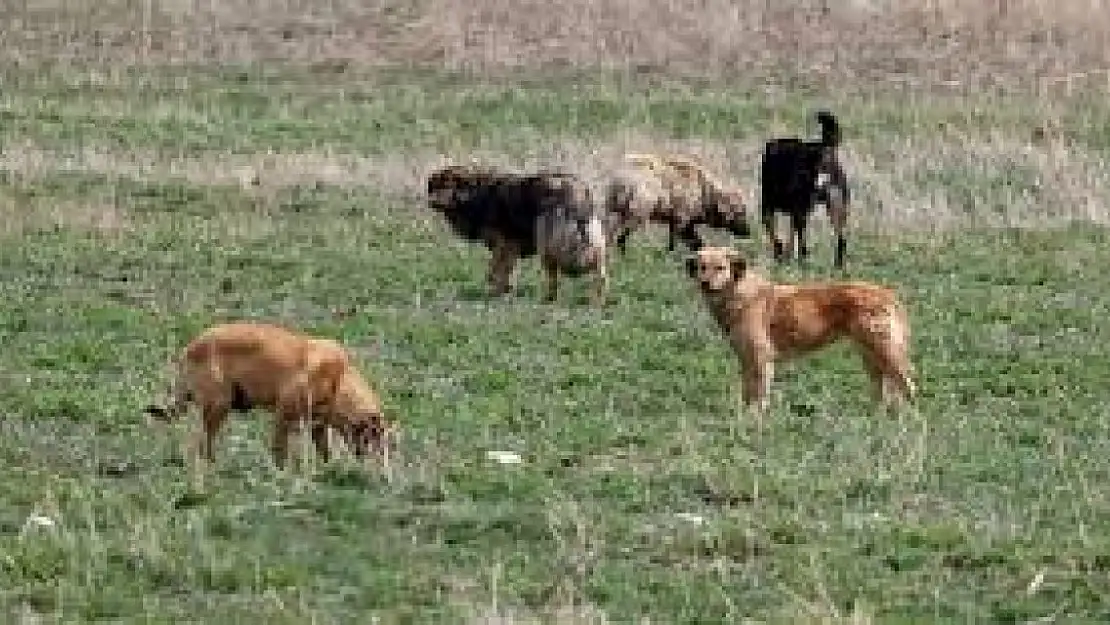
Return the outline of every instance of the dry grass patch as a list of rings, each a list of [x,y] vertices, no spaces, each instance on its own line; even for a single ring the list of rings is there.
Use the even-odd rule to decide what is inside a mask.
[[[124,236],[134,232],[135,225],[131,215],[124,209],[106,202],[73,200],[52,198],[30,202],[14,198],[0,192],[0,232],[5,236],[17,236],[34,231],[63,228],[105,236]]]
[[[851,91],[873,82],[971,91],[989,85],[1056,93],[1082,83],[1105,88],[1110,58],[1107,21],[1090,19],[1103,9],[1099,0],[1008,0],[1004,2],[973,0],[791,0],[779,3],[736,3],[729,0],[655,0],[633,3],[610,0],[384,0],[372,3],[344,0],[320,4],[293,0],[161,0],[137,4],[123,0],[78,4],[47,0],[0,5],[0,17],[12,26],[0,34],[0,47],[11,61],[30,65],[49,60],[72,64],[241,63],[279,61],[344,69],[392,65],[471,69],[488,73],[516,67],[607,67],[643,71],[761,79],[797,77]]]
[[[965,135],[893,136],[882,141],[848,143],[843,149],[844,161],[855,183],[853,217],[857,229],[876,231],[911,228],[930,230],[964,227],[1039,227],[1077,221],[1110,224],[1110,175],[1099,156],[1059,136],[1036,142],[992,132]],[[8,150],[0,163],[29,182],[63,172],[91,173],[147,181],[180,180],[196,186],[237,186],[264,207],[284,190],[294,187],[351,189],[372,188],[383,195],[416,204],[422,200],[426,172],[447,163],[473,161],[514,169],[558,168],[572,171],[594,182],[599,191],[610,173],[620,166],[626,152],[667,152],[691,154],[726,181],[744,188],[753,211],[758,203],[758,167],[763,137],[728,144],[709,140],[678,140],[638,131],[625,131],[591,141],[566,137],[504,149],[494,143],[483,149],[442,154],[428,150],[371,157],[331,152],[236,154],[214,153],[193,157],[169,157],[139,151],[123,153],[89,147],[68,154],[25,146]],[[108,229],[127,222],[120,212],[98,209]],[[819,229],[826,226],[822,211],[816,217]]]

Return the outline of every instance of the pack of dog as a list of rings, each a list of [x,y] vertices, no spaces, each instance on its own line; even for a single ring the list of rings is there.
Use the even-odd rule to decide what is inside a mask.
[[[706,306],[742,364],[744,402],[760,411],[767,406],[776,361],[806,354],[843,339],[855,345],[882,404],[911,400],[915,392],[910,355],[910,321],[893,288],[860,280],[790,284],[774,282],[732,247],[706,247],[696,227],[720,228],[740,238],[751,237],[744,194],[691,157],[673,154],[629,153],[598,194],[583,178],[563,171],[514,172],[475,165],[450,165],[431,172],[426,181],[427,203],[459,238],[484,245],[491,253],[487,278],[490,295],[499,296],[511,291],[518,263],[537,255],[546,277],[546,300],[557,299],[559,276],[593,275],[592,302],[602,305],[608,289],[607,250],[612,240],[624,254],[629,235],[650,222],[667,225],[671,252],[679,239],[694,253],[684,260]],[[371,447],[386,450],[395,422],[386,418],[379,398],[338,342],[259,322],[234,322],[211,327],[191,340],[179,356],[167,406],[149,405],[146,413],[168,422],[194,404],[199,405],[202,429],[198,445],[201,456],[211,461],[216,434],[230,413],[262,408],[274,413],[273,455],[276,465],[285,465],[290,435],[307,426],[319,456],[329,459],[328,430],[337,431],[360,458]],[[765,143],[760,168],[760,214],[777,263],[791,255],[796,240],[799,260],[807,258],[806,226],[818,203],[826,205],[836,237],[835,267],[844,268],[849,197],[848,177],[839,159],[840,127],[833,113],[822,110],[814,115],[821,128],[820,139],[776,138]],[[775,216],[789,215],[791,226],[790,253],[775,231]]]

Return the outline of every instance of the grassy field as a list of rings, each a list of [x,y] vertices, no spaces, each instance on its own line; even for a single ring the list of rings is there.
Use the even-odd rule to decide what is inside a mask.
[[[0,408],[0,615],[9,623],[268,623],[1090,622],[1110,619],[1109,273],[1110,111],[1104,102],[1107,28],[1090,24],[1088,2],[1058,1],[1048,22],[1036,1],[1012,2],[1002,14],[973,2],[810,2],[785,0],[781,9],[734,9],[725,0],[628,3],[480,0],[296,3],[101,2],[84,5],[34,0],[0,5],[6,63],[0,81]],[[911,310],[921,399],[901,418],[876,415],[856,356],[841,347],[781,368],[772,411],[760,424],[738,409],[738,366],[659,231],[645,231],[613,266],[612,302],[602,310],[584,304],[585,285],[571,283],[557,304],[543,304],[536,262],[523,265],[517,294],[494,301],[482,294],[487,252],[456,240],[420,200],[423,172],[447,160],[471,157],[519,168],[557,164],[592,176],[630,149],[691,150],[754,192],[759,148],[768,135],[811,133],[810,113],[831,106],[845,126],[844,158],[857,184],[848,274],[895,284]],[[202,481],[182,467],[182,445],[196,423],[152,428],[140,409],[164,391],[171,355],[203,326],[233,317],[275,320],[348,342],[405,428],[391,472],[362,467],[346,456],[324,467],[310,457],[287,474],[271,469],[265,420],[234,420],[219,443],[217,464]],[[811,265],[771,268],[783,280],[832,277],[830,235],[819,222]],[[495,450],[518,452],[521,465],[501,465],[486,456]],[[767,248],[759,236],[735,244],[757,256]]]

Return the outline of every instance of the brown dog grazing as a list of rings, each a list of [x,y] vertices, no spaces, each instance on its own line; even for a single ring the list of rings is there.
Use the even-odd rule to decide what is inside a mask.
[[[891,387],[906,401],[915,393],[909,356],[910,328],[907,315],[891,288],[864,282],[813,283],[794,285],[772,283],[754,268],[750,268],[739,252],[731,248],[706,247],[687,259],[688,273],[696,280],[710,311],[741,360],[745,403],[760,410],[766,407],[776,359],[802,355],[843,339],[851,341],[858,348],[879,400],[889,404]]]
[[[466,166],[448,166],[433,172],[427,179],[428,205],[444,217],[455,234],[467,240],[483,242],[491,252],[488,281],[491,294],[496,296],[509,292],[518,261],[538,254],[548,277],[547,300],[555,300],[559,273],[575,276],[590,273],[596,274],[593,301],[600,304],[607,286],[606,257],[607,235],[604,212],[596,206],[589,186],[577,177],[567,172],[545,171],[528,174],[499,171],[488,167]]]
[[[256,408],[268,409],[275,414],[272,454],[278,467],[284,467],[290,436],[307,423],[317,453],[326,463],[330,458],[327,437],[328,428],[338,431],[358,457],[364,457],[369,443],[382,452],[389,425],[384,418],[379,399],[350,360],[346,350],[337,341],[311,337],[276,325],[253,322],[234,322],[211,327],[188,343],[179,358],[169,407],[149,405],[145,412],[166,422],[183,414],[191,402],[200,408],[203,432],[199,442],[201,456],[211,462],[213,458],[214,439],[231,411],[243,412]]]
[[[625,165],[614,174],[607,194],[607,210],[618,221],[616,245],[623,254],[626,250],[627,240],[631,233],[649,221],[668,226],[668,250],[674,251],[678,238],[694,251],[704,244],[696,229],[700,225],[727,230],[740,238],[750,236],[746,203],[741,190],[727,185],[691,157],[676,155],[659,155],[647,153],[627,153],[625,157]]]

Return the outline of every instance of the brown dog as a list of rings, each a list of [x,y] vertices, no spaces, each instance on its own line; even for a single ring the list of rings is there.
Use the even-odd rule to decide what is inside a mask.
[[[317,454],[326,462],[330,457],[327,438],[328,427],[337,430],[359,458],[365,456],[369,442],[381,452],[388,425],[383,417],[379,399],[352,363],[345,349],[336,341],[311,337],[271,324],[251,322],[235,322],[211,327],[188,343],[179,359],[169,407],[152,405],[145,408],[147,413],[164,421],[181,416],[192,402],[200,407],[203,430],[199,443],[202,457],[212,462],[215,437],[231,411],[243,412],[256,408],[268,409],[276,415],[272,448],[275,464],[284,467],[290,435],[308,423]]]
[[[761,410],[766,407],[776,359],[793,357],[810,352],[842,339],[850,340],[858,348],[879,400],[889,404],[891,386],[906,401],[915,393],[909,356],[910,329],[907,315],[891,288],[864,282],[843,282],[790,285],[773,283],[749,266],[741,254],[732,248],[706,247],[687,259],[688,273],[697,281],[709,309],[742,362],[744,402]]]

